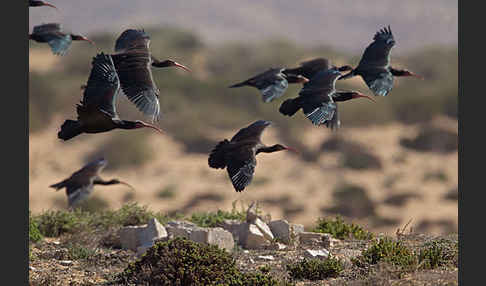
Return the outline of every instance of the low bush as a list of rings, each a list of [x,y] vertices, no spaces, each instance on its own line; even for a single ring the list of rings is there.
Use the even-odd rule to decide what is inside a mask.
[[[318,259],[303,259],[302,261],[295,263],[286,265],[286,268],[290,276],[294,279],[301,280],[301,279],[316,280],[320,280],[325,279],[331,277],[338,277],[341,272],[344,268],[340,260],[330,257],[324,260]]]
[[[318,218],[317,225],[312,231],[314,232],[325,233],[331,234],[334,238],[341,239],[348,239],[352,238],[360,240],[367,240],[373,238],[373,234],[358,225],[346,223],[340,216],[336,216],[335,219]]]

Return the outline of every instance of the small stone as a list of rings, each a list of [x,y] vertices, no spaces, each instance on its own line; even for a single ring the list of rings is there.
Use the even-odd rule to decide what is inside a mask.
[[[329,251],[325,249],[321,249],[317,250],[306,249],[305,252],[305,256],[309,258],[313,258],[326,259],[329,255]]]
[[[38,270],[37,269],[31,266],[29,266],[29,270],[34,271]]]
[[[69,260],[63,260],[59,261],[60,264],[64,266],[69,266],[73,264],[73,261]]]
[[[273,240],[274,238],[274,236],[271,230],[267,224],[260,219],[258,218],[256,218],[254,223],[263,234],[265,238],[269,240]]]
[[[307,245],[311,245],[320,246],[326,248],[330,248],[331,244],[330,242],[331,236],[330,234],[324,233],[305,232],[301,232],[300,234],[299,232],[299,239],[301,244]]]
[[[255,224],[245,224],[248,226],[244,229],[244,233],[239,237],[241,238],[243,247],[247,248],[248,249],[260,249],[265,248],[270,245],[271,245],[271,242],[267,239],[266,239],[264,235]]]
[[[127,226],[120,229],[119,233],[121,246],[125,249],[130,249],[137,252],[138,247],[144,245],[153,245],[154,241],[155,240],[164,238],[168,236],[166,229],[158,221],[154,218],[149,220],[147,224],[139,226]]]
[[[258,256],[259,259],[265,260],[269,260],[271,261],[276,259],[274,257],[270,255],[265,256],[261,255],[263,256]]]
[[[59,241],[53,241],[50,243],[57,245],[61,244],[60,243]]]
[[[220,227],[216,227],[214,228],[198,228],[191,232],[189,239],[190,239],[196,242],[215,245],[219,247],[228,251],[232,251],[234,247],[234,242],[233,235],[228,231]]]

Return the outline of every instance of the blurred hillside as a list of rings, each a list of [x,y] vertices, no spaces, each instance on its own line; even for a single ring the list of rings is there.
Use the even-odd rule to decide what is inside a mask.
[[[392,53],[392,65],[411,70],[425,77],[424,81],[413,78],[398,78],[390,96],[377,98],[376,105],[363,99],[339,104],[342,127],[336,134],[328,129],[313,127],[300,112],[291,118],[282,116],[277,109],[285,98],[296,96],[300,86],[291,86],[283,98],[264,105],[257,90],[250,88],[228,89],[230,84],[243,80],[272,66],[294,66],[304,60],[319,56],[329,58],[337,65],[349,64],[356,66],[362,53],[343,52],[329,46],[305,46],[280,38],[271,38],[256,43],[241,41],[235,42],[207,43],[199,35],[183,29],[170,27],[156,28],[144,27],[152,38],[151,49],[154,56],[161,59],[170,58],[190,67],[194,71],[190,73],[174,69],[153,69],[154,78],[161,91],[161,119],[158,123],[168,134],[161,137],[147,130],[117,131],[96,135],[83,135],[62,143],[56,137],[57,130],[65,118],[75,118],[75,105],[82,98],[81,86],[88,78],[92,58],[98,51],[112,52],[117,33],[108,32],[91,35],[98,48],[82,43],[74,43],[68,54],[62,58],[53,56],[45,45],[30,42],[29,104],[30,152],[30,207],[33,211],[65,207],[65,196],[46,187],[69,175],[87,161],[103,154],[111,163],[104,176],[122,178],[137,187],[137,194],[130,194],[97,188],[95,194],[112,208],[132,199],[167,212],[202,210],[231,205],[234,200],[260,199],[275,214],[303,223],[313,223],[317,215],[337,213],[369,223],[372,229],[389,230],[404,224],[411,218],[425,230],[440,232],[457,230],[457,184],[457,119],[458,61],[457,48],[438,45],[402,53],[396,48]],[[269,144],[278,141],[297,148],[303,153],[299,157],[289,154],[261,156],[254,181],[244,194],[235,194],[225,172],[207,168],[207,155],[217,141],[230,137],[240,128],[257,119],[273,120],[274,125],[262,139]],[[118,109],[122,118],[147,120],[124,97],[120,97]],[[337,89],[355,89],[367,94],[371,94],[360,77],[339,82]],[[369,44],[369,33],[362,45]],[[351,208],[346,202],[356,199]]]
[[[135,26],[140,27],[171,25],[182,27],[196,32],[211,43],[219,43],[223,41],[263,41],[271,37],[283,37],[306,46],[330,45],[336,48],[354,52],[361,51],[372,37],[375,31],[385,25],[391,25],[399,43],[395,50],[399,52],[407,52],[425,45],[457,45],[458,25],[458,2],[454,0],[435,0],[423,1],[419,0],[397,1],[370,0],[366,1],[344,0],[339,1],[319,0],[294,1],[290,0],[263,0],[259,1],[245,0],[234,1],[221,0],[199,1],[195,0],[177,1],[146,0],[140,1],[87,0],[76,1],[51,0],[62,12],[46,9],[30,9],[30,31],[34,24],[51,21],[61,22],[67,29],[82,33],[92,33],[109,31],[115,34],[120,30]]]

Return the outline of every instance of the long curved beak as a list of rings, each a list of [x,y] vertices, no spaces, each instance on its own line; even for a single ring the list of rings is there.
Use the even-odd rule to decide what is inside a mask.
[[[125,182],[121,181],[119,181],[119,183],[127,186],[133,191],[135,191],[135,188],[129,184]]]
[[[298,151],[298,150],[291,147],[286,147],[286,150],[299,154],[301,153]]]
[[[410,75],[418,78],[422,80],[426,80],[425,79],[423,76],[410,72]]]
[[[81,38],[81,39],[90,43],[91,44],[96,46],[94,42],[91,40],[85,37]]]
[[[370,96],[358,93],[359,94],[354,95],[353,98],[357,98],[361,97],[366,98],[374,102],[375,103],[377,102]]]
[[[47,2],[43,2],[44,7],[45,6],[48,6],[54,8],[59,11],[59,9],[55,6],[54,5]]]
[[[191,72],[191,70],[187,67],[183,65],[176,62],[175,63],[174,61],[173,66],[178,67],[185,70],[186,71]]]
[[[164,134],[164,132],[159,128],[151,124],[150,124],[143,122],[144,127],[146,127],[151,128],[156,130],[162,134]]]

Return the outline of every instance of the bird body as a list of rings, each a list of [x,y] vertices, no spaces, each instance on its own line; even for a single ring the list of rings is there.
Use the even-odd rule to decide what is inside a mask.
[[[91,44],[95,44],[90,40],[82,35],[68,34],[62,32],[61,24],[57,23],[50,23],[34,26],[32,34],[29,35],[29,39],[33,40],[40,43],[47,43],[50,47],[52,51],[55,55],[65,55],[70,47],[73,40],[81,40],[90,42]]]
[[[158,119],[160,114],[160,106],[159,99],[160,91],[157,87],[153,78],[151,67],[164,67],[175,66],[189,71],[188,68],[171,60],[159,61],[152,56],[149,49],[150,43],[150,36],[142,30],[127,29],[121,34],[116,41],[115,46],[115,52],[112,56],[115,68],[118,74],[122,91],[133,104],[143,113],[152,117],[152,122]]]
[[[341,75],[337,67],[333,67],[326,70],[322,70],[315,74],[308,83],[306,83],[300,92],[298,97],[284,101],[278,110],[284,115],[289,116],[293,116],[296,112],[302,108],[304,115],[316,126],[323,124],[333,127],[339,127],[339,120],[336,113],[337,109],[336,101],[343,101],[353,99],[351,98],[363,97],[372,98],[355,91],[348,92],[336,91],[335,86],[336,81]]]
[[[362,77],[365,82],[375,96],[387,96],[393,87],[394,76],[415,76],[420,78],[422,77],[407,70],[397,70],[390,66],[391,56],[391,51],[395,44],[396,43],[389,25],[387,28],[383,28],[374,35],[373,41],[365,50],[357,67],[341,77],[340,80],[350,78],[358,75]]]
[[[226,168],[230,179],[236,192],[241,192],[251,183],[256,165],[256,155],[260,153],[270,153],[283,150],[288,150],[295,151],[294,149],[278,144],[271,146],[267,146],[261,142],[261,135],[264,129],[272,123],[264,120],[259,120],[246,127],[241,129],[229,140],[225,139],[219,142],[211,152],[208,159],[208,164],[211,168],[222,169]]]
[[[92,69],[86,85],[84,88],[83,100],[76,107],[78,117],[77,121],[71,120],[67,120],[63,123],[57,137],[63,140],[68,140],[82,133],[97,133],[106,132],[117,128],[122,129],[133,129],[147,127],[155,129],[160,132],[162,132],[159,128],[141,121],[128,121],[120,119],[116,111],[116,100],[120,87],[119,79],[112,60],[111,56],[100,53],[92,60]]]
[[[278,67],[280,68],[271,68],[262,73],[255,76],[242,82],[230,86],[230,88],[233,88],[245,86],[249,86],[257,88],[261,93],[263,102],[267,103],[282,96],[287,89],[289,83],[304,83],[308,81],[308,79],[300,75],[288,75],[282,72],[286,69]]]
[[[321,71],[330,69],[335,67],[329,59],[323,58],[315,58],[307,61],[301,62],[299,66],[295,68],[287,68],[282,71],[286,76],[298,75],[302,76],[308,79],[312,79],[315,75]],[[352,70],[351,66],[345,65],[346,66],[336,67],[339,72]]]
[[[93,191],[95,184],[105,185],[120,184],[126,185],[133,189],[130,185],[117,179],[113,179],[105,182],[99,175],[106,166],[108,162],[102,158],[91,162],[83,167],[83,168],[75,172],[68,178],[58,183],[52,185],[49,187],[59,190],[66,187],[66,194],[68,198],[68,206],[72,207],[78,204],[87,198]]]

